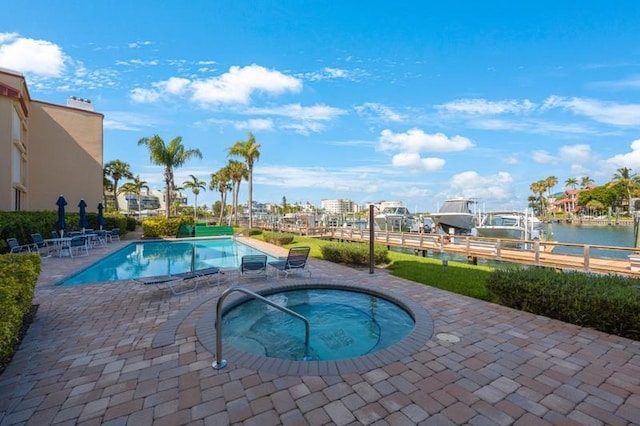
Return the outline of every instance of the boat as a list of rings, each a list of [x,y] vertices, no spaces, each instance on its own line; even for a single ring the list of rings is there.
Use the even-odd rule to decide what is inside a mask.
[[[472,210],[471,207],[476,205],[476,199],[457,198],[446,200],[437,213],[432,213],[431,216],[435,226],[440,228],[444,232],[457,234],[469,234],[477,224],[476,215]]]
[[[374,216],[374,228],[377,230],[395,232],[420,232],[421,230],[419,220],[409,212],[408,208],[401,206],[394,207],[385,207],[382,212]]]
[[[542,236],[542,225],[541,221],[527,211],[523,212],[513,211],[491,211],[483,214],[480,223],[476,228],[477,236],[482,237],[499,238],[519,240],[540,240]]]

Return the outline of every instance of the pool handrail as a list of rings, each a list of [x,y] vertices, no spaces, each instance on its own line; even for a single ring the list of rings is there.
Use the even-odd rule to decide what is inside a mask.
[[[254,292],[240,286],[232,286],[223,292],[217,302],[216,309],[216,320],[215,324],[216,332],[216,359],[212,364],[213,369],[221,369],[226,367],[227,361],[222,358],[222,305],[225,298],[232,292],[241,292],[257,300],[264,302],[264,303],[303,321],[305,326],[305,345],[304,358],[308,359],[310,325],[308,319],[292,310],[277,304]]]

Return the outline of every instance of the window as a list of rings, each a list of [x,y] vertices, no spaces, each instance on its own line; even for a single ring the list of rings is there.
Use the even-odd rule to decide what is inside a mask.
[[[22,203],[23,195],[22,191],[18,188],[14,188],[14,196],[13,209],[14,211],[18,211],[22,210]]]
[[[20,116],[15,108],[13,109],[12,126],[12,139],[15,141],[20,141],[21,143],[21,131],[22,125],[21,121]]]

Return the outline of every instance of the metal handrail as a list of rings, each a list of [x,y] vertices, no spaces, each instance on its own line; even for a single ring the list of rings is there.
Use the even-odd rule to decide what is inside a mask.
[[[216,359],[212,364],[213,369],[221,369],[227,366],[227,361],[222,358],[222,305],[224,300],[230,293],[238,291],[265,303],[281,311],[289,314],[303,321],[305,325],[305,350],[304,354],[305,360],[308,356],[309,338],[310,326],[309,321],[303,316],[289,309],[275,303],[256,293],[239,286],[232,286],[223,292],[217,302],[216,309],[216,321],[215,325],[216,329]]]

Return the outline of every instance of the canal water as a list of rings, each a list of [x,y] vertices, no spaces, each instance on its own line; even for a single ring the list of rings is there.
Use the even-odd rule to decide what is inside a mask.
[[[613,225],[591,225],[569,224],[554,223],[547,226],[545,239],[562,243],[569,243],[608,246],[623,247],[634,247],[635,242],[634,237],[633,226]],[[597,257],[625,258],[631,253],[620,251],[591,249],[591,255]],[[584,251],[580,248],[562,247],[557,247],[553,252],[564,254],[573,254],[582,255]]]

